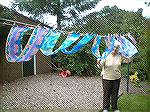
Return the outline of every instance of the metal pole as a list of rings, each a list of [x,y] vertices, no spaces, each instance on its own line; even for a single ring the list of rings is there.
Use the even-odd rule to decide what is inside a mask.
[[[10,24],[11,21],[11,23],[16,23],[21,24],[26,26],[37,27],[39,26],[40,28],[40,23],[39,25],[27,24],[22,22],[11,20],[6,19],[2,18],[0,18],[0,20],[9,22],[9,23],[6,23],[5,22],[3,23],[1,21],[1,24],[7,24],[8,25],[14,26]],[[70,32],[64,31],[63,31],[55,29],[55,31],[58,31],[65,34],[68,34]],[[80,33],[81,36],[84,36],[86,34]],[[102,36],[100,37],[106,37],[104,36],[100,35]],[[52,29],[54,28],[52,27],[51,27]]]
[[[0,24],[4,25],[13,26],[12,24],[7,23],[3,22],[5,23],[0,22]]]
[[[7,21],[9,22],[21,24],[27,26],[25,25],[35,27],[38,25],[27,24],[25,23],[12,20],[11,20],[0,18],[0,20]]]
[[[24,77],[24,71],[23,69],[24,65],[23,67],[23,62],[21,62],[22,68],[22,77]]]
[[[34,55],[34,75],[36,75],[36,55]]]
[[[129,91],[129,75],[130,67],[130,63],[128,61],[127,73],[127,94]]]

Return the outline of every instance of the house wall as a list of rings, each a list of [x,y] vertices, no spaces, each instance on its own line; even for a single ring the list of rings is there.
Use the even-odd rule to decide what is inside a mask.
[[[7,81],[8,82],[18,79],[23,77],[22,72],[22,65],[21,61],[20,63],[15,62],[13,63],[8,62],[5,57],[5,45],[7,37],[11,27],[9,26],[4,26],[0,25],[0,36],[1,34],[0,40],[1,38],[0,44],[1,42],[0,51],[0,84],[1,84]],[[50,63],[50,58],[51,57],[45,56],[39,51],[36,55],[37,67],[37,75],[42,74],[51,73],[51,69],[46,63],[46,62]]]
[[[48,64],[51,64],[51,59],[50,56],[46,56],[42,54],[40,51],[37,53],[37,55],[36,55],[36,62],[37,62],[37,66],[36,67],[37,67],[37,74],[47,74],[47,73],[51,73],[51,68],[48,66]],[[49,63],[47,64],[47,63]]]
[[[0,64],[1,69],[0,72],[0,83],[14,81],[12,80],[18,79],[22,77],[22,63],[10,63],[5,60],[4,59],[3,63]]]
[[[6,81],[9,81],[7,82],[14,80],[18,78],[21,78],[22,76],[22,63],[11,63],[6,60],[5,55],[5,45],[7,36],[11,27],[5,26],[0,26],[1,43],[0,46],[1,44],[0,49],[1,54],[0,57],[0,83],[2,83]]]

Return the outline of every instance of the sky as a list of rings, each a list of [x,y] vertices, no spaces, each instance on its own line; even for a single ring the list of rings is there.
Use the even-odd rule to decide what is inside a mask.
[[[146,2],[150,2],[150,0],[101,0],[97,5],[94,10],[93,8],[92,10],[87,12],[87,13],[95,11],[97,11],[101,10],[104,6],[108,6],[109,5],[110,7],[116,5],[118,8],[123,9],[130,11],[136,11],[139,9],[137,8],[142,8],[143,10],[143,16],[146,17],[150,17],[150,6],[148,7],[143,3]],[[56,25],[56,18],[55,16],[47,15],[49,16],[45,16],[45,20],[48,24],[49,22],[49,25]],[[0,0],[0,4],[4,5],[5,6],[10,7],[10,3],[14,0]],[[25,13],[23,14],[26,16],[29,14]]]
[[[139,9],[137,8],[142,8],[143,10],[143,16],[146,17],[150,17],[150,7],[147,7],[144,2],[150,2],[150,0],[103,0],[99,2],[95,9],[96,10],[100,10],[105,6],[110,5],[108,6],[112,6],[116,5],[118,8],[127,10],[132,11],[136,11]]]

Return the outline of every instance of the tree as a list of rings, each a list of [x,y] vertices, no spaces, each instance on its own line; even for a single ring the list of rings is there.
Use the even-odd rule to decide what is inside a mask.
[[[147,53],[149,54],[149,50],[150,52],[148,45],[149,30],[150,22],[148,18],[146,23],[146,17],[145,19],[142,15],[142,9],[140,9],[136,12],[130,11],[120,10],[122,9],[117,8],[117,6],[109,7],[110,6],[105,6],[102,10],[98,12],[94,12],[89,14],[82,18],[83,24],[78,24],[78,22],[70,28],[70,27],[65,29],[69,31],[71,31],[77,29],[77,31],[84,33],[89,32],[93,33],[97,33],[101,35],[104,35],[108,33],[112,34],[117,33],[121,33],[132,32],[133,34],[133,38],[134,36],[138,43],[138,45],[137,45],[139,52],[139,56],[135,59],[133,63],[131,63],[131,71],[136,72],[134,71],[138,71],[141,76],[141,77],[146,76],[148,80],[149,76],[148,77],[149,72],[148,69],[149,71],[148,65],[149,59]],[[104,50],[105,48],[105,42],[104,44],[103,40],[100,46],[100,50],[101,54]],[[127,73],[126,69],[128,67],[124,64],[122,68],[123,68],[123,73],[125,74]],[[89,48],[88,49],[86,45],[84,48],[84,51],[89,52],[91,47]],[[94,63],[94,58],[93,60],[91,59]],[[85,59],[88,60],[90,59]]]
[[[57,16],[57,28],[60,29],[61,29],[61,21],[67,19],[75,18],[78,17],[78,14],[86,10],[88,10],[94,8],[95,6],[100,0],[14,0],[12,7],[13,9],[17,9],[17,7],[20,11],[24,11],[27,12],[32,15],[33,15],[34,18],[41,17],[44,15],[42,14],[50,14],[56,16]],[[68,18],[67,16],[64,16],[67,14],[71,14],[72,15]]]
[[[150,42],[150,37],[149,39],[150,35],[150,18],[147,18],[146,20],[148,28],[147,29],[146,36],[147,40],[147,44],[146,49],[147,47],[146,51],[147,49],[147,55],[146,53],[147,59],[147,65],[146,63],[147,67],[147,75],[148,73],[147,77],[150,82],[150,57],[149,59],[150,53],[150,46],[149,48]]]

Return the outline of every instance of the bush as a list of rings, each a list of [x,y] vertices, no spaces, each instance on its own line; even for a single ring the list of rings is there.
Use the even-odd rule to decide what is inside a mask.
[[[90,76],[92,75],[96,75],[97,68],[96,65],[96,59],[93,55],[88,47],[84,47],[84,50],[80,50],[79,52],[72,55],[66,55],[62,53],[58,53],[56,57],[54,59],[55,63],[58,63],[61,68],[66,70],[66,69],[71,71],[71,73],[75,75],[76,74],[82,76],[82,75],[86,76],[86,75]]]
[[[58,67],[64,69],[62,70],[67,70],[71,71],[71,74],[76,75],[84,76],[88,76],[99,75],[99,71],[97,70],[96,61],[96,57],[92,54],[91,49],[93,42],[91,41],[82,48],[76,53],[71,55],[67,55],[61,52],[58,52],[54,58],[54,63],[58,63],[57,64]],[[65,39],[68,36],[66,35],[61,35],[60,39],[58,41],[55,46],[54,50],[58,48],[59,48],[59,47]],[[81,36],[78,40],[66,49],[70,50],[81,40],[82,36]]]

